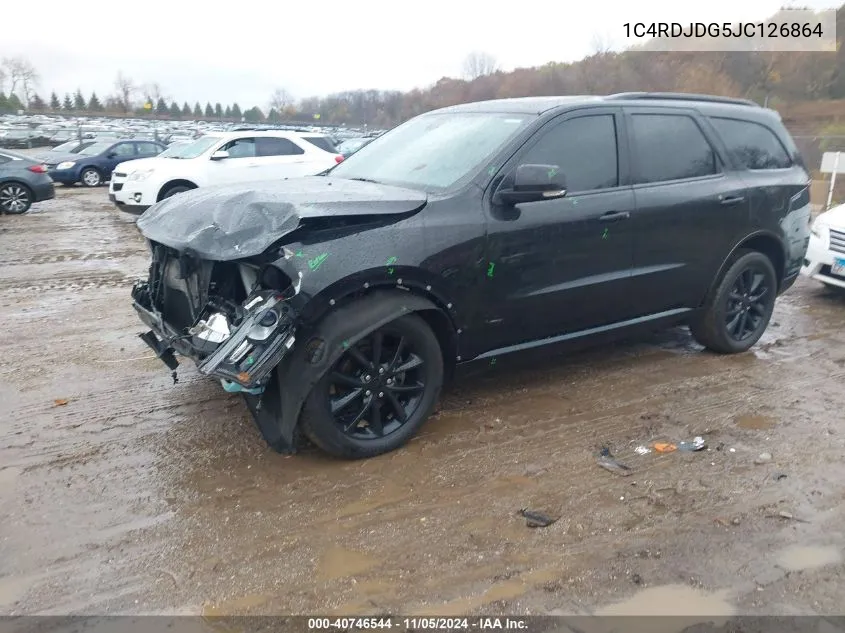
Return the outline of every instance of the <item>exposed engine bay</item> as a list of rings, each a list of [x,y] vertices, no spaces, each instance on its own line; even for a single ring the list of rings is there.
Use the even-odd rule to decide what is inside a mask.
[[[295,344],[296,312],[288,301],[299,293],[301,273],[295,283],[271,265],[250,261],[221,262],[198,259],[187,252],[179,252],[160,243],[149,241],[152,259],[148,281],[137,281],[132,290],[133,305],[142,321],[152,329],[139,336],[173,372],[179,365],[174,352],[194,360],[201,374],[217,377],[227,391],[257,395],[263,392],[273,370]]]

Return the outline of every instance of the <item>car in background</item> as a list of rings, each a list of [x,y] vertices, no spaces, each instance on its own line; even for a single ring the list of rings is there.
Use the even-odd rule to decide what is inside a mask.
[[[63,156],[70,154],[75,154],[97,142],[96,140],[82,140],[74,139],[61,144],[33,157],[34,159],[43,163],[49,162],[51,158]]]
[[[161,153],[166,147],[163,143],[152,141],[127,140],[114,142],[97,142],[74,154],[52,156],[46,164],[52,179],[67,186],[73,185],[79,182],[88,187],[100,186],[108,180],[117,165],[130,160],[153,157]]]
[[[115,171],[114,184],[110,186],[109,199],[125,212],[139,214],[154,204],[173,195],[207,185],[240,183],[251,181],[271,181],[319,174],[342,162],[343,158],[324,134],[275,131],[248,131],[208,134],[168,154],[145,161],[136,161]]]
[[[121,191],[127,177],[127,174],[141,168],[146,164],[155,159],[168,157],[178,153],[179,148],[183,147],[192,143],[194,141],[175,141],[170,143],[164,151],[153,158],[135,159],[121,164],[111,175],[109,189],[109,196],[111,200],[115,192]]]
[[[47,172],[47,168],[39,162],[27,156],[4,150],[0,150],[0,213],[9,214],[22,214],[29,210],[33,203],[54,198],[55,193],[53,183]]]
[[[22,129],[12,128],[10,129],[0,130],[0,148],[21,149],[33,147],[34,134],[29,129]]]
[[[807,252],[801,271],[803,275],[832,287],[845,289],[845,204],[841,204],[819,215],[812,224]]]
[[[359,138],[353,138],[345,140],[338,146],[338,151],[346,158],[347,158],[366,145],[374,140],[374,138],[363,137]]]

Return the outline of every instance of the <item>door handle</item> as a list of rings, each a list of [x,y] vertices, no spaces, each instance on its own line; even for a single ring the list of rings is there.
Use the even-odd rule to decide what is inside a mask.
[[[745,200],[745,196],[726,196],[720,195],[719,200],[720,204],[725,206],[739,204]]]
[[[626,211],[609,211],[598,217],[599,221],[606,222],[611,222],[630,218],[630,213]]]

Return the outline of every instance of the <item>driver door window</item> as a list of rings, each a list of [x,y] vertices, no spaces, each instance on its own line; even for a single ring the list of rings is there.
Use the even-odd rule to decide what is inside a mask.
[[[254,138],[240,138],[232,141],[223,146],[221,150],[228,152],[230,159],[243,158],[252,158],[256,157],[256,143]]]

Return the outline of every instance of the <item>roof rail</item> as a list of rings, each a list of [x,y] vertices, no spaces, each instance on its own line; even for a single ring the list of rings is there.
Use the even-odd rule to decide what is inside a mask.
[[[612,100],[671,100],[708,102],[761,107],[760,105],[753,101],[745,99],[690,93],[656,92],[628,92],[613,94],[605,97],[605,99]]]

